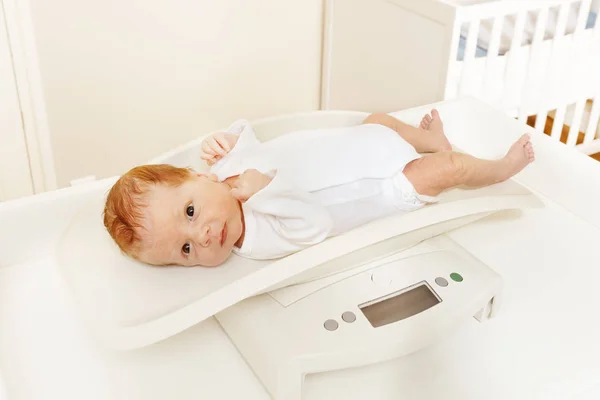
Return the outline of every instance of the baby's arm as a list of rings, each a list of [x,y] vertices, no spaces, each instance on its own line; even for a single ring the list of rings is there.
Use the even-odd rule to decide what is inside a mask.
[[[323,241],[328,237],[332,227],[332,220],[327,210],[308,193],[293,186],[280,173],[276,173],[273,178],[254,170],[248,170],[240,178],[240,182],[231,192],[244,203],[244,212],[246,217],[254,219],[254,233],[246,237],[241,253],[251,258],[265,259],[282,257]]]
[[[239,138],[239,136],[235,134],[226,132],[220,132],[209,136],[202,142],[201,149],[201,158],[206,161],[209,166],[212,166],[233,149]]]
[[[237,151],[247,150],[259,145],[260,141],[257,139],[252,127],[248,121],[244,120],[238,120],[231,125],[225,132],[221,132],[211,135],[204,140],[201,146],[202,150],[201,154],[201,158],[205,160],[210,167],[219,169],[222,167],[218,164],[226,164],[231,154]]]
[[[255,194],[269,185],[273,178],[254,169],[249,169],[240,175],[232,185],[231,193],[234,197],[242,202],[245,202]]]

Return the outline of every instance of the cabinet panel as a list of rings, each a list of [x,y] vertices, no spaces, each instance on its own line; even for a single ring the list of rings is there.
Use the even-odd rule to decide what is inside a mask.
[[[0,201],[33,194],[33,186],[30,171],[29,159],[23,127],[12,61],[3,9],[2,1],[0,0]]]

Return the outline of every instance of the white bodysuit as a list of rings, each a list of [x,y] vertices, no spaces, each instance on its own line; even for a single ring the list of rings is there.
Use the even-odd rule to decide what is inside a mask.
[[[244,242],[241,248],[233,248],[237,255],[255,259],[271,259],[283,257],[376,219],[398,212],[415,210],[430,202],[436,202],[436,198],[418,194],[402,172],[407,163],[420,157],[416,150],[393,130],[382,125],[368,124],[337,128],[307,130],[288,133],[262,143],[257,139],[248,121],[242,120],[231,125],[228,132],[240,135],[236,145],[228,154],[211,167],[210,172],[216,174],[221,181],[229,177],[242,174],[245,170],[255,169],[274,178],[268,185],[242,204],[245,226]]]

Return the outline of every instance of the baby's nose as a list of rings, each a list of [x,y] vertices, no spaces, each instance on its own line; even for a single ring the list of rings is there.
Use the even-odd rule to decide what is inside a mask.
[[[206,247],[210,245],[212,241],[213,240],[217,239],[219,233],[216,229],[212,229],[209,225],[205,225],[200,229],[198,237],[198,242],[204,247]]]

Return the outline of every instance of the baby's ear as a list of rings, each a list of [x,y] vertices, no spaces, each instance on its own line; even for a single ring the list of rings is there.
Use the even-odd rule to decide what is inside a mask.
[[[218,179],[217,175],[209,173],[201,172],[195,172],[195,175],[198,177],[204,177],[211,181],[215,181],[214,182],[218,181]]]
[[[218,181],[218,179],[217,175],[213,174],[206,173],[202,175],[207,178],[207,179],[211,181],[216,182]]]

